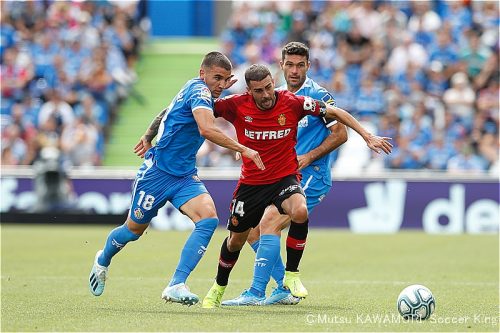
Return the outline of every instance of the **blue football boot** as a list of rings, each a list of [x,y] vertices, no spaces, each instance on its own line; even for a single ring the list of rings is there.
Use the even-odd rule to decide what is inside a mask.
[[[250,290],[244,290],[241,295],[236,298],[231,300],[223,301],[221,304],[224,306],[248,306],[261,305],[261,304],[265,299],[265,297],[260,297],[250,292]]]
[[[293,296],[290,291],[290,290],[283,288],[278,287],[276,288],[275,288],[270,296],[266,298],[264,302],[262,302],[262,305],[295,305],[299,303],[301,299],[301,298]]]

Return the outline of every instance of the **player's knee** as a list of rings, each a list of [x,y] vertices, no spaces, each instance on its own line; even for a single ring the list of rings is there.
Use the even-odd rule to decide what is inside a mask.
[[[292,220],[293,221],[297,223],[303,223],[308,219],[308,215],[307,206],[303,205],[301,205],[292,210],[290,216]]]
[[[248,244],[252,244],[258,240],[259,240],[260,236],[260,233],[258,229],[253,229],[249,234],[247,240]]]
[[[197,221],[195,220],[215,219],[217,219],[217,213],[214,205],[207,205],[201,209],[198,210],[198,212],[195,212],[196,216],[194,220],[196,223]]]
[[[137,223],[130,219],[127,219],[125,225],[131,232],[139,237],[142,236],[142,235],[147,228],[149,224],[150,223],[141,224]]]
[[[281,224],[277,223],[274,222],[276,221],[262,221],[260,225],[260,235],[258,236],[265,235],[280,235],[281,233],[282,227],[281,229]]]
[[[208,218],[206,219],[200,220],[199,222],[195,223],[195,227],[197,230],[204,231],[208,233],[213,234],[217,227],[219,223],[219,222],[218,218]]]
[[[227,247],[230,252],[233,252],[240,251],[243,247],[246,241],[246,239],[235,237],[229,237],[227,243]]]

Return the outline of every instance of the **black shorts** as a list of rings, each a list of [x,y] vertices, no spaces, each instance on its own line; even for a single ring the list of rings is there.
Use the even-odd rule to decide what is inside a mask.
[[[300,184],[298,176],[294,175],[283,177],[280,181],[271,184],[259,185],[255,185],[239,184],[234,193],[230,208],[231,214],[228,220],[227,229],[234,232],[240,233],[257,226],[260,222],[265,210],[269,205],[274,204],[281,214],[286,214],[281,207],[283,201],[290,197],[292,194],[299,193],[305,196]]]

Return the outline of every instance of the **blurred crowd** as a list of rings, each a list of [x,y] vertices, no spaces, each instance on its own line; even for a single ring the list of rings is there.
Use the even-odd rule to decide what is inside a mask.
[[[144,1],[1,1],[1,43],[0,47],[1,65],[1,160],[3,165],[33,164],[46,153],[53,157],[56,152],[58,159],[74,166],[100,165],[104,152],[104,142],[119,105],[131,91],[136,78],[133,66],[139,55],[139,48],[144,35],[141,23],[145,15]]]
[[[309,76],[329,90],[333,95],[338,106],[350,112],[375,133],[392,137],[395,148],[391,155],[383,157],[358,152],[365,147],[348,142],[340,151],[337,162],[346,168],[358,166],[362,169],[429,169],[498,174],[499,146],[499,58],[499,10],[497,1],[314,1],[272,2],[264,1],[255,3],[243,2],[236,3],[227,27],[221,36],[222,50],[232,60],[239,83],[233,86],[230,93],[239,93],[245,90],[243,74],[248,65],[254,63],[267,63],[273,69],[277,86],[284,83],[278,64],[281,57],[281,46],[290,41],[300,41],[309,46],[311,54]],[[234,165],[234,160],[229,152],[207,143],[203,148],[199,157],[199,164],[207,166]]]

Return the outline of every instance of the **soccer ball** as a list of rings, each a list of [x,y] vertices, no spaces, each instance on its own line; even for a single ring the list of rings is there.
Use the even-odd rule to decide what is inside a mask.
[[[416,320],[424,320],[429,318],[435,309],[435,300],[433,295],[429,289],[422,285],[411,285],[402,290],[398,297],[397,304],[397,308],[402,317],[407,320],[409,319]]]

